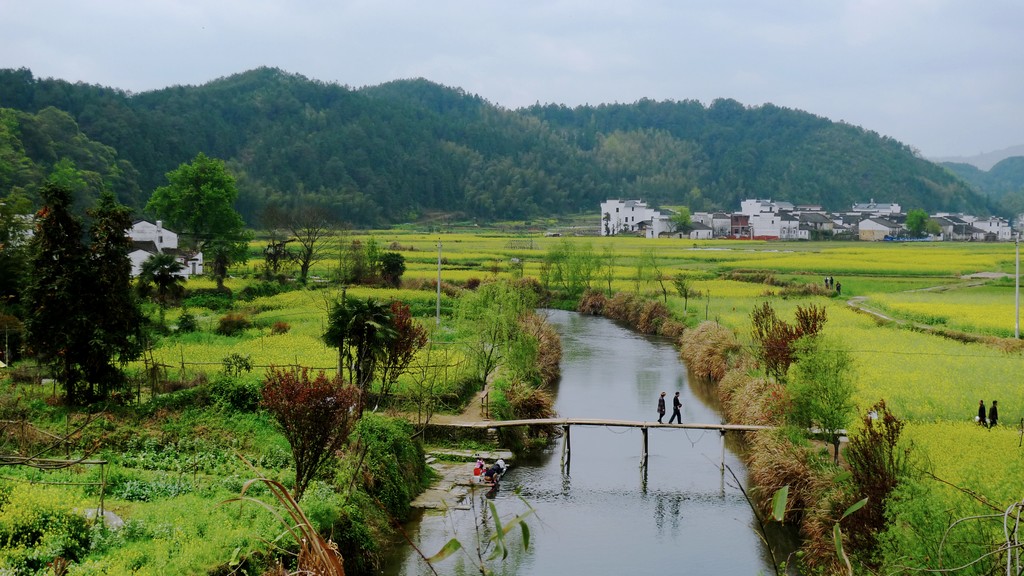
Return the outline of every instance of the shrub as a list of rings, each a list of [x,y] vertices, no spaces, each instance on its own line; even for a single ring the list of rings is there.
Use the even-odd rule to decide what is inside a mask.
[[[58,557],[73,561],[79,560],[87,553],[89,546],[89,528],[85,517],[73,511],[64,504],[66,500],[59,491],[43,487],[17,485],[13,489],[0,511],[0,563],[12,568],[16,574],[39,574],[48,564]]]
[[[286,334],[290,330],[290,326],[288,323],[281,321],[277,321],[272,325],[271,330],[271,335],[279,335]]]
[[[685,324],[670,318],[662,321],[659,331],[659,334],[670,338],[678,338],[683,334],[686,329]]]
[[[183,306],[188,307],[201,307],[216,311],[222,311],[230,309],[233,305],[233,298],[230,292],[224,292],[213,289],[192,290],[183,301]]]
[[[603,315],[608,300],[604,293],[599,291],[588,291],[583,294],[577,307],[577,311],[582,314],[591,315]]]
[[[329,380],[322,370],[311,380],[307,367],[297,371],[284,371],[272,367],[268,372],[262,388],[262,404],[274,417],[291,447],[296,471],[294,495],[298,500],[317,473],[334,455],[346,441],[353,422],[353,416],[359,400],[359,390],[352,386],[346,386],[337,376]]]
[[[232,376],[239,376],[244,372],[251,372],[253,366],[250,354],[242,355],[238,353],[233,353],[222,359],[225,374]]]
[[[232,336],[236,335],[247,329],[252,327],[252,323],[245,315],[238,313],[229,313],[219,319],[218,327],[215,331],[219,335]]]
[[[465,282],[465,288],[469,290],[475,290],[481,285],[481,280],[478,278],[472,277],[474,278],[468,278]]]
[[[369,495],[379,501],[393,518],[404,522],[408,517],[412,497],[419,492],[425,477],[425,463],[423,449],[413,438],[413,426],[404,420],[384,417],[368,411],[359,422],[356,428],[357,437],[366,451],[363,485]]]
[[[260,297],[268,297],[283,293],[292,290],[291,286],[279,282],[260,281],[248,284],[239,294],[239,299],[247,301],[250,301]]]
[[[868,497],[868,502],[863,509],[846,520],[845,528],[855,549],[866,551],[876,550],[876,535],[885,530],[885,509],[887,501],[901,480],[909,474],[908,450],[900,449],[900,438],[904,423],[893,415],[882,400],[871,407],[863,418],[861,427],[857,434],[851,436],[845,456],[860,494]],[[871,562],[876,567],[878,562]]]
[[[221,377],[210,386],[210,395],[215,404],[223,408],[227,408],[245,412],[253,412],[257,410],[261,401],[261,387],[259,383],[236,377]]]
[[[642,305],[640,298],[631,293],[623,292],[618,292],[605,304],[605,316],[628,324],[633,327],[640,315],[640,309]]]
[[[647,300],[642,306],[635,327],[640,332],[646,334],[658,334],[663,322],[670,317],[670,312],[664,303],[654,300]]]
[[[177,332],[184,333],[188,333],[195,332],[199,330],[198,322],[195,316],[187,310],[183,310],[178,320],[177,327]]]

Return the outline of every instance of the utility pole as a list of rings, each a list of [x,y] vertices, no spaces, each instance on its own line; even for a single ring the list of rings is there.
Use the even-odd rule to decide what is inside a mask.
[[[1020,257],[1019,250],[1020,234],[1018,231],[1015,241],[1015,339],[1020,339]]]
[[[441,254],[442,246],[440,240],[438,242],[438,261],[436,303],[436,326],[440,327],[440,308],[441,286],[441,272],[442,258]]]

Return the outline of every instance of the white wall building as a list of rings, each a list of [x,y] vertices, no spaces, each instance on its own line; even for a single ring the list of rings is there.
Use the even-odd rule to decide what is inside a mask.
[[[600,236],[606,236],[624,233],[634,233],[648,230],[661,215],[658,211],[649,208],[645,202],[638,200],[623,200],[613,199],[601,203],[601,225]]]
[[[135,222],[127,234],[133,240],[133,250],[128,254],[132,264],[132,276],[137,277],[141,271],[142,264],[152,256],[158,253],[170,253],[175,255],[177,260],[184,268],[177,274],[186,278],[192,275],[203,275],[203,252],[192,254],[178,250],[178,234],[163,227],[162,221],[158,220],[155,224],[143,220]]]
[[[998,241],[1008,241],[1014,239],[1014,234],[1010,222],[1002,218],[993,216],[988,218],[974,220],[972,225],[988,234],[993,234]]]

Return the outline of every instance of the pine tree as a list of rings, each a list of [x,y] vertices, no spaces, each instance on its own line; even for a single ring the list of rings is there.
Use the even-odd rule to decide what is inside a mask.
[[[104,399],[125,382],[123,374],[114,364],[114,360],[124,363],[138,357],[140,350],[142,315],[131,291],[130,263],[127,257],[130,243],[125,234],[131,220],[127,209],[117,204],[111,194],[104,194],[97,208],[91,212],[94,222],[89,235],[91,243],[85,243],[83,222],[71,211],[71,190],[52,183],[45,186],[41,193],[45,205],[37,214],[36,230],[32,242],[32,261],[27,292],[26,343],[38,359],[51,367],[54,376],[64,389],[66,403],[77,404]]]

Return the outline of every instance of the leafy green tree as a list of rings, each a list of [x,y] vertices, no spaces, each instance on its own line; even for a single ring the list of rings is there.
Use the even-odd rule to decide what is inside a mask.
[[[386,286],[393,288],[399,288],[401,285],[401,280],[406,268],[404,256],[397,252],[388,251],[381,254],[380,259],[381,279]]]
[[[905,226],[912,236],[917,237],[923,236],[925,231],[926,225],[929,220],[929,215],[924,209],[916,208],[908,211],[906,218]]]
[[[692,220],[689,208],[685,207],[679,207],[676,211],[670,218],[670,220],[674,226],[676,232],[687,233],[692,229]]]
[[[687,310],[688,304],[688,298],[692,296],[697,296],[698,294],[694,289],[689,279],[685,274],[679,273],[673,277],[672,282],[679,296],[684,298],[684,311]]]
[[[657,261],[654,250],[649,248],[641,249],[640,256],[636,259],[633,279],[634,283],[635,293],[639,294],[642,288],[648,286],[653,280],[657,279],[658,269]]]
[[[589,243],[579,244],[563,239],[551,247],[546,254],[544,260],[546,267],[548,282],[555,285],[565,292],[569,297],[577,297],[585,291],[590,289],[601,263],[599,258]]]
[[[485,385],[493,372],[509,353],[509,347],[519,330],[518,321],[521,316],[534,308],[535,298],[532,293],[522,290],[505,281],[498,281],[483,284],[475,291],[464,294],[458,301],[458,314],[460,321],[466,330],[471,332],[471,336],[466,339],[466,353],[476,372],[476,377],[481,386]]]
[[[235,180],[225,167],[223,162],[199,153],[191,163],[182,165],[167,174],[168,185],[157,188],[146,205],[146,210],[166,220],[169,226],[177,228],[180,234],[191,242],[194,248],[203,252],[205,260],[212,263],[213,273],[219,289],[223,289],[228,267],[233,263],[246,261],[247,255],[247,243],[249,236],[245,230],[243,220],[233,207],[238,197]]]
[[[173,302],[179,300],[184,293],[184,277],[179,274],[184,267],[171,253],[160,253],[152,256],[142,263],[138,279],[137,288],[141,296],[150,297],[157,303],[160,311],[160,324],[164,325],[166,308]]]
[[[788,387],[792,397],[793,405],[792,417],[796,424],[806,428],[817,428],[834,447],[834,461],[838,465],[840,432],[847,428],[855,409],[853,398],[855,390],[853,379],[853,362],[850,353],[836,340],[819,335],[802,337],[796,344],[796,361],[791,365]]]

